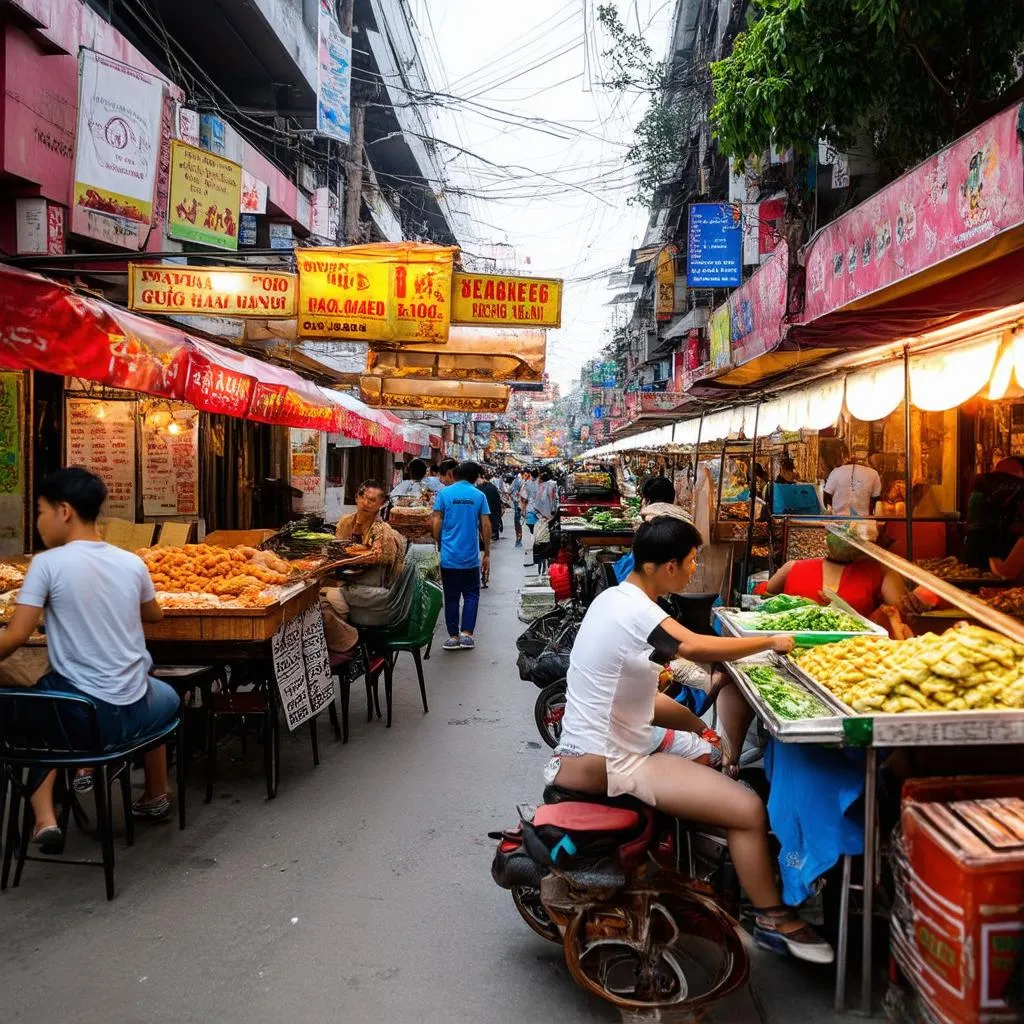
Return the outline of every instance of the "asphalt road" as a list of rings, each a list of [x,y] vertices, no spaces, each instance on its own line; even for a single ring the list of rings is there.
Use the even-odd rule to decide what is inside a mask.
[[[203,805],[199,762],[191,770],[188,829],[141,822],[133,849],[117,844],[117,899],[107,904],[99,870],[29,862],[20,887],[0,897],[0,1021],[36,1022],[64,1018],[83,1024],[271,1024],[311,1022],[453,1024],[615,1021],[619,1015],[577,989],[566,974],[560,948],[533,935],[488,873],[493,847],[486,831],[515,822],[515,803],[538,800],[546,755],[531,717],[536,690],[515,671],[516,597],[523,575],[521,553],[508,538],[495,545],[492,586],[483,593],[476,651],[443,652],[438,644],[426,667],[430,714],[422,713],[411,659],[403,658],[397,675],[394,726],[365,721],[362,693],[352,689],[352,736],[347,746],[335,743],[325,720],[320,729],[321,765],[313,769],[306,729],[284,736],[279,796],[265,800],[259,746],[251,739],[245,760],[236,741],[223,748],[213,804]],[[763,987],[767,993],[787,991],[785,1018],[792,1016],[795,977],[811,1019],[827,1020],[827,976],[819,975],[809,990],[806,976],[772,958]],[[714,1013],[715,1021],[743,1024],[769,1017],[746,993]],[[68,852],[98,857],[96,843],[73,833]]]

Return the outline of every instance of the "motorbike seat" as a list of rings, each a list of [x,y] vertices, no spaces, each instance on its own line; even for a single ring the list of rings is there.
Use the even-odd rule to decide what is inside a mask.
[[[629,795],[623,795],[612,797],[604,793],[597,793],[574,790],[554,784],[545,787],[543,794],[544,805],[554,805],[570,802],[574,802],[628,809],[639,812],[651,811],[651,807],[638,799]]]
[[[577,832],[605,832],[632,831],[641,824],[641,815],[634,810],[588,802],[563,802],[565,803],[543,805],[536,810],[533,820],[535,826],[551,825]]]

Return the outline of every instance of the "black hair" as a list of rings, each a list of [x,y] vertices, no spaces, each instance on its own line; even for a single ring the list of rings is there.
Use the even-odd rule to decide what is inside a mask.
[[[480,465],[472,461],[467,461],[458,465],[455,471],[455,480],[464,481],[471,484],[475,484],[481,475],[481,469]]]
[[[527,471],[533,479],[538,479],[539,473],[537,469],[532,469]]]
[[[791,458],[785,458],[781,460],[781,470],[788,471],[795,471],[795,461]]]
[[[383,497],[387,498],[387,492],[383,484],[377,480],[371,478],[362,482],[358,488],[357,495],[361,495],[370,490],[376,490],[380,491]]]
[[[504,478],[505,483],[509,484],[513,483],[515,478],[514,474],[507,474]]]
[[[759,463],[754,463],[755,478],[763,479],[767,479],[767,474],[763,466]]]
[[[55,472],[45,477],[38,488],[37,496],[54,506],[64,503],[68,504],[84,524],[92,524],[97,520],[102,506],[107,496],[107,487],[101,478],[83,467],[70,467]]]
[[[674,504],[676,498],[674,485],[669,478],[661,476],[651,476],[643,484],[641,488],[641,498],[646,504],[663,503]]]
[[[454,471],[458,466],[457,460],[451,459],[445,459],[440,463],[439,470],[439,475],[443,477],[451,471]]]
[[[660,516],[641,525],[635,535],[633,543],[633,553],[636,567],[640,568],[645,564],[650,563],[659,566],[671,561],[683,562],[694,549],[699,549],[703,542],[700,534],[696,527],[685,521],[670,516]]]
[[[545,470],[540,473],[540,478],[541,482],[547,482],[551,480],[552,476],[550,472]]]
[[[437,464],[431,463],[429,470],[430,475],[439,475],[439,468]]]
[[[410,479],[415,482],[422,481],[426,475],[426,464],[420,458],[415,458],[411,460],[406,468]]]

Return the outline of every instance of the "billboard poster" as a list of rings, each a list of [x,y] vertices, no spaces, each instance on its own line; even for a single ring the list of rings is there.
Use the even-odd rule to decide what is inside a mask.
[[[671,320],[674,312],[675,302],[675,256],[677,249],[673,244],[663,248],[658,255],[656,269],[657,289],[656,316],[659,321]]]
[[[692,288],[738,287],[742,282],[742,261],[743,237],[740,207],[725,203],[701,203],[689,205],[687,265],[687,285]]]
[[[170,197],[167,218],[168,237],[226,249],[238,249],[238,222],[242,182],[242,169],[240,165],[177,140],[171,142]]]
[[[317,114],[316,131],[320,134],[346,144],[350,141],[350,104],[352,39],[342,33],[335,14],[333,0],[319,0],[317,102]]]
[[[153,201],[159,161],[164,85],[162,80],[91,50],[82,49],[79,73],[79,102],[74,183],[74,206],[148,226],[153,219]]]
[[[710,351],[710,362],[713,370],[721,370],[729,367],[731,360],[731,346],[730,309],[727,303],[714,311],[709,321]]]

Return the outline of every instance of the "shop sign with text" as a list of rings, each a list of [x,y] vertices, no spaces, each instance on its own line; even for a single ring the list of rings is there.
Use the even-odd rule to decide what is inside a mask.
[[[447,341],[449,331],[453,249],[432,246],[395,248],[389,247],[357,246],[344,249],[322,248],[298,251],[299,292],[298,336],[310,338],[356,338],[367,341],[424,342]]]
[[[129,264],[129,308],[145,313],[186,314],[192,313],[221,315],[234,317],[293,318],[296,311],[297,280],[294,274],[282,272],[137,264]]]
[[[225,249],[236,249],[242,182],[242,169],[240,165],[177,140],[171,142],[170,196],[167,216],[169,237]]]
[[[561,280],[497,275],[455,273],[453,277],[452,300],[452,323],[502,326],[561,327],[562,285]]]

